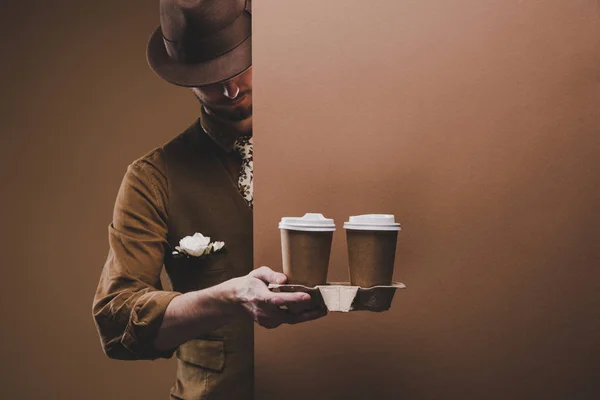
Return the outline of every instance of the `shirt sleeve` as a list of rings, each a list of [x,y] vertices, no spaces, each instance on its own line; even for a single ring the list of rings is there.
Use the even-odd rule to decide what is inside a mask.
[[[160,275],[163,265],[165,252],[170,249],[167,239],[167,181],[162,150],[158,148],[129,166],[122,181],[115,204],[113,218],[108,230],[110,246],[108,256],[103,268],[93,303],[93,315],[100,337],[103,350],[109,357],[117,359],[146,359],[171,358],[175,350],[159,351],[153,346],[167,307],[171,300],[182,293],[163,290],[160,279]]]

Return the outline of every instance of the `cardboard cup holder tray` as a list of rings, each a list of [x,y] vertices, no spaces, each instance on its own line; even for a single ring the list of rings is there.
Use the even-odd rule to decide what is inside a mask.
[[[391,306],[394,295],[397,289],[403,289],[407,287],[401,282],[393,282],[388,286],[376,286],[368,288],[364,288],[357,286],[352,286],[347,282],[332,282],[325,285],[318,285],[314,287],[310,287],[294,284],[269,284],[269,289],[274,292],[304,292],[311,295],[311,307],[325,307],[330,311],[338,312],[361,311],[370,311],[379,312],[388,310]]]

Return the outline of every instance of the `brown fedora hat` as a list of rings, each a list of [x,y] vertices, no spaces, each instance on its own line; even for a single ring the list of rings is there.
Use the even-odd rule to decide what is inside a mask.
[[[147,59],[150,66],[155,73],[169,82],[181,86],[199,86],[221,82],[239,74],[251,66],[251,9],[250,0],[160,0],[160,25],[151,36],[147,48]]]

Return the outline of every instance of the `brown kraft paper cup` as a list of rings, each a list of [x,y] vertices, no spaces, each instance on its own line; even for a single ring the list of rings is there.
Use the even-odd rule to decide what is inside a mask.
[[[313,287],[317,285],[321,285],[326,284],[333,235],[333,231],[326,232],[310,231],[304,231],[281,229],[282,256],[283,264],[283,272],[288,278],[287,283],[292,284],[298,284]]]
[[[326,217],[319,213],[307,213],[302,217],[283,217],[279,224],[281,232],[283,271],[287,278],[287,284],[297,284],[312,287],[326,284],[333,234],[335,227],[334,220]]]
[[[396,246],[398,234],[398,231],[380,231],[358,230],[346,229],[349,264],[349,272],[351,285],[366,288],[372,287],[378,285],[391,285],[394,267]]]
[[[397,239],[400,229],[400,224],[395,221],[394,214],[365,214],[364,215],[352,216],[343,224],[346,231],[347,245],[349,261],[349,269],[351,285],[366,288],[381,285],[389,286],[392,282]]]

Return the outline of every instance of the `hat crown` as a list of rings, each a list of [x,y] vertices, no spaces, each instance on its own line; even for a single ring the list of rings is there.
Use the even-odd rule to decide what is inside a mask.
[[[160,22],[164,37],[171,41],[180,41],[185,35],[186,31],[192,31],[197,34],[204,35],[218,31],[231,24],[245,9],[246,0],[230,0],[226,1],[212,0],[163,0],[160,5]],[[227,7],[222,6],[226,3]]]
[[[202,86],[224,81],[248,69],[252,64],[251,37],[252,32],[251,11],[251,0],[160,0],[160,24],[151,35],[147,47],[147,59],[150,66],[157,75],[171,83],[182,86]]]
[[[160,0],[160,18],[162,35],[167,52],[171,58],[179,62],[192,63],[213,59],[233,49],[248,37],[251,33],[250,18],[243,18],[246,8],[247,0]]]

